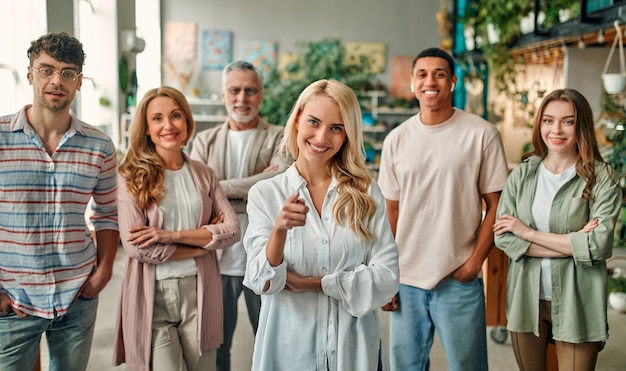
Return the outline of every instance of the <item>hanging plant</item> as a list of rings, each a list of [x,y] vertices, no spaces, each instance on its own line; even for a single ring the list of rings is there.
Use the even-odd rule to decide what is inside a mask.
[[[478,39],[483,41],[480,47],[481,53],[488,64],[494,80],[496,90],[509,98],[515,98],[515,88],[517,71],[515,66],[522,61],[513,59],[509,49],[521,34],[520,24],[522,19],[528,15],[533,9],[533,2],[525,0],[481,0],[471,2],[463,22],[466,27],[472,27]],[[494,42],[487,42],[490,32],[498,35],[498,40]]]

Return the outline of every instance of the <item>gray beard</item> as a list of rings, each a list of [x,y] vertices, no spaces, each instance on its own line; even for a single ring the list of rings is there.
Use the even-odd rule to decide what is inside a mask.
[[[238,123],[247,123],[251,121],[257,116],[258,112],[258,110],[247,115],[241,115],[235,112],[232,112],[228,115],[230,115],[231,119]]]

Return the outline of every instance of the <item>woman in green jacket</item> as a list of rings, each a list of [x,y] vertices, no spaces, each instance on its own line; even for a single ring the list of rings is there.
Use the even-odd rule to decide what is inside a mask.
[[[507,284],[507,318],[514,351],[520,370],[545,370],[547,347],[550,338],[554,339],[559,366],[563,370],[593,370],[601,344],[607,337],[607,276],[606,259],[611,257],[615,225],[621,204],[622,195],[613,169],[602,160],[595,135],[592,111],[586,99],[577,90],[559,88],[544,98],[536,116],[532,140],[534,148],[510,175],[498,205],[496,222],[494,226],[495,244],[510,257]]]

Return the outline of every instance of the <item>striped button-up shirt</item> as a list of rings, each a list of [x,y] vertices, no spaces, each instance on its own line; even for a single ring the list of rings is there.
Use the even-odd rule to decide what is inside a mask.
[[[27,314],[50,319],[64,314],[78,291],[96,265],[96,251],[85,218],[86,207],[90,205],[92,213],[91,221],[95,230],[117,230],[116,168],[117,164],[115,147],[108,136],[71,115],[71,124],[52,155],[48,154],[41,140],[27,120],[25,113],[30,106],[26,106],[16,114],[0,117],[0,291],[10,296],[15,307]]]

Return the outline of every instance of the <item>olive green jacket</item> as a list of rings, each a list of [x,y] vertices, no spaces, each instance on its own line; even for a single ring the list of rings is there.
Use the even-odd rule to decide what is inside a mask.
[[[569,234],[573,256],[565,258],[551,258],[552,300],[552,333],[555,340],[576,343],[602,341],[607,339],[607,274],[606,259],[611,257],[615,226],[621,204],[622,193],[617,183],[614,171],[608,165],[596,161],[595,170],[597,179],[592,191],[594,199],[586,205],[581,196],[586,182],[577,175],[560,188],[552,203],[549,223],[551,233]],[[495,237],[495,244],[509,256],[507,286],[507,329],[518,332],[532,332],[538,336],[541,258],[526,256],[530,243],[517,237],[510,232]],[[536,229],[531,210],[535,194],[541,158],[534,156],[519,165],[509,176],[498,205],[497,216],[504,214],[512,215],[531,228]],[[577,232],[592,218],[598,218],[599,226],[589,233]]]

